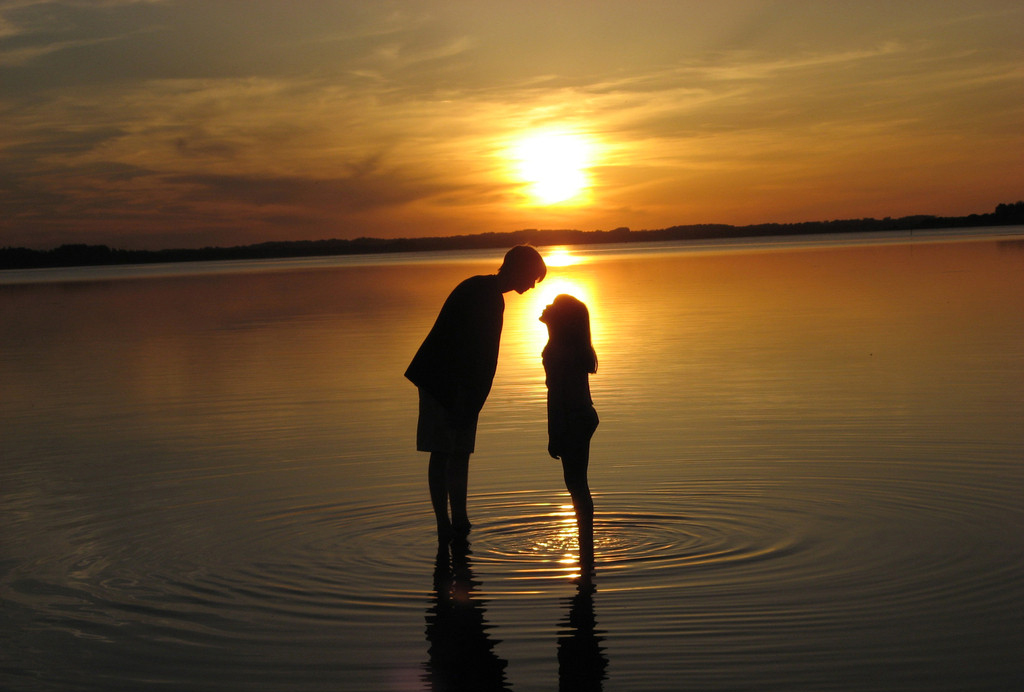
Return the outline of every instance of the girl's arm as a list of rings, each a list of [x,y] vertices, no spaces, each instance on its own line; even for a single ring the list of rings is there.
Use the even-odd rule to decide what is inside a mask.
[[[564,438],[567,422],[567,411],[565,399],[565,388],[559,372],[551,372],[548,377],[547,407],[548,411],[548,430],[549,440],[548,447],[549,455],[553,458],[560,458],[564,444]]]
[[[592,408],[589,391],[588,374],[579,364],[570,360],[555,360],[547,365],[549,453],[554,457],[561,456],[570,427],[578,420],[579,416]]]

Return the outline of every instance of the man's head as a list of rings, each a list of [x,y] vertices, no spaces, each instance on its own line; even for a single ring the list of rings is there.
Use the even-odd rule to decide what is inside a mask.
[[[523,244],[513,247],[506,254],[498,274],[507,290],[513,290],[521,294],[533,287],[546,276],[546,266],[540,254],[533,246]]]

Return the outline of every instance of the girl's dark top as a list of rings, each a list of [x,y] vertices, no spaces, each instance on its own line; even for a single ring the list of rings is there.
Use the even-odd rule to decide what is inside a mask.
[[[588,441],[593,434],[599,422],[598,416],[594,408],[589,387],[589,374],[583,361],[576,354],[561,352],[550,344],[543,351],[543,363],[546,377],[549,443],[549,452],[555,456],[562,456],[566,451],[570,453]]]
[[[479,413],[490,391],[496,370],[505,303],[495,274],[468,278],[453,290],[442,307],[433,326],[405,372],[405,377],[432,395],[452,414],[456,421],[474,419]]]

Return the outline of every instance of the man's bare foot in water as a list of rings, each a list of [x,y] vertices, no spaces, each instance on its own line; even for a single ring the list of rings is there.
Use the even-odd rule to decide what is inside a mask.
[[[465,538],[470,532],[472,526],[467,517],[453,520],[451,528],[454,537]]]

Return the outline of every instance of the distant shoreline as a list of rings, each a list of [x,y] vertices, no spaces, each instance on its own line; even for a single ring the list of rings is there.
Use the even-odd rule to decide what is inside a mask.
[[[993,213],[954,217],[943,217],[924,215],[878,219],[871,218],[793,223],[770,223],[741,226],[721,224],[702,224],[675,226],[663,229],[634,231],[624,227],[609,231],[551,230],[527,229],[511,232],[395,239],[367,238],[269,242],[243,246],[156,250],[121,250],[102,245],[68,244],[51,250],[5,247],[0,249],[0,270],[207,261],[268,259],[494,248],[526,243],[539,246],[646,242],[855,233],[1002,226],[1024,224],[1024,201],[1011,204],[999,204]]]

